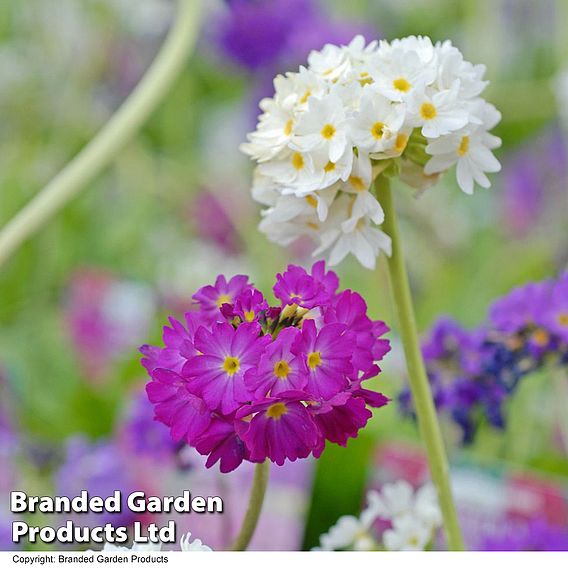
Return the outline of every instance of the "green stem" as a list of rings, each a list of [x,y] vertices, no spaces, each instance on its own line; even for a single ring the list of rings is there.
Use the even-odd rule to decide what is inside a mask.
[[[231,547],[231,551],[242,551],[246,550],[254,534],[259,518],[263,503],[269,476],[269,461],[267,460],[256,465],[252,487],[248,507],[240,530]]]
[[[552,369],[554,385],[556,392],[556,418],[564,451],[568,456],[568,415],[566,411],[568,399],[568,379],[564,371],[560,369]]]
[[[35,233],[106,166],[141,127],[162,100],[181,71],[188,56],[195,44],[201,16],[201,0],[178,0],[178,7],[176,19],[160,51],[149,69],[128,98],[87,146],[19,212],[0,230],[0,268],[20,245]]]
[[[411,294],[404,261],[391,189],[388,178],[379,175],[375,183],[376,194],[384,210],[385,220],[382,228],[392,238],[392,254],[388,259],[391,287],[398,317],[400,332],[406,360],[410,386],[420,432],[425,445],[433,482],[436,487],[443,518],[449,550],[463,550],[464,546],[451,489],[448,462],[438,421],[432,395],[419,344]]]

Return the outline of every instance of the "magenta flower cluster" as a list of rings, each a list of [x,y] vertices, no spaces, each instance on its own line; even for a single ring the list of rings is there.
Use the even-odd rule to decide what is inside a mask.
[[[364,387],[362,383],[381,372],[377,364],[391,348],[383,335],[389,330],[384,322],[368,318],[366,303],[360,295],[350,290],[338,291],[339,279],[332,271],[326,272],[324,262],[317,262],[309,273],[302,267],[290,265],[284,274],[278,274],[273,291],[280,304],[271,308],[262,294],[241,274],[228,280],[221,274],[213,285],[203,287],[193,296],[197,310],[186,312],[184,324],[172,317],[163,332],[164,347],[142,346],[143,364],[152,378],[146,389],[155,411],[155,418],[169,427],[173,440],[186,442],[207,458],[207,468],[219,461],[222,473],[232,471],[244,461],[259,462],[269,459],[278,465],[311,455],[320,456],[327,440],[343,446],[364,427],[372,414],[368,407],[381,407],[389,401],[385,396]]]

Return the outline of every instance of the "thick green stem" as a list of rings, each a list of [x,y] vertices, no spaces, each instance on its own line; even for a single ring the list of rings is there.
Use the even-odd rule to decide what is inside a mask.
[[[432,479],[436,488],[443,517],[449,550],[463,550],[464,546],[451,489],[448,462],[438,421],[432,395],[419,344],[411,294],[398,230],[397,221],[389,179],[379,175],[375,183],[376,194],[384,210],[385,221],[382,227],[392,240],[392,254],[388,259],[391,287],[398,317],[400,333],[406,359],[409,381],[421,436],[425,445]]]
[[[231,547],[232,551],[242,551],[246,550],[253,536],[260,516],[269,477],[269,466],[270,462],[267,460],[256,465],[252,487],[248,507],[240,530]]]
[[[115,158],[117,153],[141,127],[163,98],[182,69],[185,62],[195,43],[201,17],[201,0],[178,0],[178,7],[176,19],[158,55],[142,79],[128,98],[103,128],[79,154],[14,217],[0,230],[0,267],[19,246],[35,233],[107,165]]]

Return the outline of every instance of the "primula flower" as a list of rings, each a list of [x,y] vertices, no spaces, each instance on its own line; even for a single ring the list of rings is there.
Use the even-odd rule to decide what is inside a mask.
[[[375,550],[382,548],[389,550],[425,550],[426,546],[434,539],[436,531],[442,524],[442,516],[433,484],[427,483],[416,491],[404,480],[389,484],[385,484],[380,492],[372,490],[367,493],[367,506],[359,517],[351,516],[342,516],[328,532],[320,536],[320,550]],[[380,536],[378,530],[379,526],[384,526],[385,521],[390,523]],[[379,525],[378,520],[384,521]]]
[[[235,411],[243,403],[250,399],[250,393],[245,384],[244,377],[246,372],[254,367],[270,340],[269,336],[258,337],[261,329],[258,324],[243,323],[235,329],[230,323],[215,323],[211,332],[201,326],[195,334],[194,343],[200,354],[188,360],[183,369],[183,374],[188,379],[188,390],[203,398],[208,407],[214,409],[219,408],[222,414],[228,414]]]
[[[286,246],[302,235],[310,235],[317,243],[314,255],[328,253],[330,265],[337,264],[348,254],[354,254],[364,267],[374,268],[376,256],[382,251],[390,256],[391,239],[376,227],[384,221],[383,211],[372,191],[372,182],[378,175],[397,176],[417,189],[424,189],[436,181],[439,175],[456,164],[457,183],[465,193],[472,193],[475,183],[485,188],[491,185],[485,173],[498,171],[501,166],[491,151],[500,146],[500,139],[488,133],[500,121],[500,113],[480,96],[488,83],[482,79],[486,67],[469,63],[449,41],[433,44],[429,38],[412,36],[398,40],[366,43],[362,36],[357,36],[346,46],[328,44],[320,51],[312,51],[305,66],[274,79],[274,96],[260,101],[261,114],[256,129],[240,149],[257,162],[252,189],[253,198],[266,206],[259,229],[274,241]]]
[[[258,395],[263,396],[270,392],[274,395],[292,390],[303,390],[308,382],[307,360],[300,352],[299,356],[294,355],[291,350],[292,346],[297,340],[301,333],[299,329],[294,327],[290,327],[282,330],[274,341],[268,346],[259,361],[258,366],[249,370],[245,377],[245,384]]]
[[[210,321],[214,321],[217,315],[218,310],[225,304],[232,304],[239,295],[246,290],[252,288],[248,281],[248,277],[243,275],[237,275],[233,277],[228,281],[223,275],[219,275],[214,285],[202,287],[192,298],[199,304],[201,317],[208,317]]]
[[[505,403],[516,391],[521,380],[548,364],[564,366],[568,365],[568,274],[557,279],[531,283],[514,289],[507,295],[498,299],[490,306],[488,323],[473,330],[467,330],[449,318],[441,318],[436,322],[422,346],[422,350],[435,403],[440,412],[447,413],[462,431],[462,443],[471,444],[482,421],[502,431],[506,426]],[[411,391],[407,388],[398,396],[403,413],[414,416]]]
[[[186,442],[207,458],[207,468],[220,461],[221,472],[233,471],[243,460],[259,462],[269,459],[279,465],[313,454],[318,458],[328,441],[345,446],[372,417],[368,406],[377,408],[388,403],[388,397],[363,387],[363,382],[381,372],[376,364],[389,350],[389,342],[382,337],[389,329],[383,322],[370,320],[364,300],[351,290],[338,292],[339,280],[333,272],[327,272],[322,261],[315,264],[310,271],[291,265],[285,273],[277,275],[274,293],[282,305],[269,307],[263,296],[242,275],[228,281],[221,275],[214,286],[206,286],[193,295],[197,309],[185,315],[185,325],[173,318],[164,329],[165,348],[142,346],[143,364],[152,379],[146,389],[157,420],[167,425],[174,440]]]

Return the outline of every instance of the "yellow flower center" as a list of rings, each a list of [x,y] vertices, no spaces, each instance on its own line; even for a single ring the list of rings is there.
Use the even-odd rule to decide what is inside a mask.
[[[267,408],[266,412],[266,416],[273,419],[279,419],[288,412],[286,405],[283,403],[279,402],[271,405]]]
[[[371,128],[371,133],[374,138],[378,140],[382,139],[384,131],[385,124],[382,122],[375,122]]]
[[[418,536],[414,535],[411,535],[408,541],[411,546],[416,547],[419,545],[419,540]]]
[[[560,313],[558,317],[558,322],[561,326],[565,326],[568,327],[568,313]]]
[[[216,303],[219,308],[224,304],[230,304],[232,301],[232,297],[226,294],[221,294],[218,298]]]
[[[470,139],[469,136],[463,136],[460,142],[457,152],[459,156],[463,156],[468,152],[470,143]]]
[[[316,208],[317,208],[317,199],[314,197],[310,195],[307,195],[305,198],[306,201],[311,207]]]
[[[239,371],[240,367],[240,362],[238,358],[231,356],[227,356],[224,361],[223,366],[223,370],[230,376],[232,376]]]
[[[328,161],[328,162],[324,167],[324,171],[327,173],[334,171],[336,167],[336,164],[330,161]]]
[[[291,119],[290,119],[286,122],[284,129],[284,133],[287,137],[288,136],[292,133],[293,124],[293,120]]]
[[[349,182],[353,188],[357,191],[363,191],[367,188],[363,180],[360,176],[355,176],[353,175],[349,177]]]
[[[308,356],[308,364],[309,368],[313,370],[319,366],[320,366],[322,362],[321,359],[321,353],[319,352],[311,352]]]
[[[274,366],[274,375],[280,379],[284,379],[287,377],[291,370],[289,365],[288,364],[285,360],[279,360]]]
[[[292,163],[292,165],[296,170],[300,170],[303,169],[305,163],[302,155],[298,152],[294,152],[291,159]]]
[[[311,91],[310,90],[306,90],[306,91],[302,97],[301,97],[299,102],[302,104],[306,103],[308,99],[311,95]]]
[[[550,338],[548,333],[543,329],[538,329],[533,332],[532,337],[534,341],[537,346],[544,347],[548,345],[549,341]]]
[[[399,77],[393,81],[393,85],[396,90],[403,92],[407,92],[411,89],[411,85],[408,80],[402,77]]]
[[[332,139],[336,133],[336,129],[333,125],[328,123],[324,125],[321,131],[321,136],[327,140],[328,140]]]
[[[402,153],[406,147],[408,140],[409,137],[405,134],[401,133],[399,133],[396,138],[395,144],[394,147],[396,152],[398,153]]]
[[[250,322],[254,321],[255,316],[255,312],[253,310],[249,310],[244,312],[245,321]]]
[[[319,230],[319,228],[318,224],[312,221],[308,221],[307,223],[306,221],[306,226],[314,230]]]
[[[420,114],[423,120],[430,120],[434,119],[437,115],[437,112],[435,106],[431,103],[426,102],[421,105],[420,110]]]

